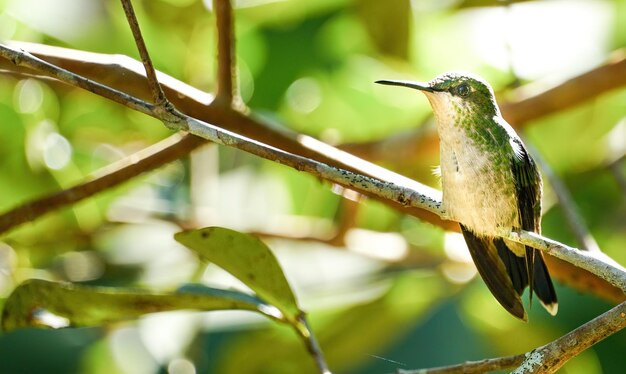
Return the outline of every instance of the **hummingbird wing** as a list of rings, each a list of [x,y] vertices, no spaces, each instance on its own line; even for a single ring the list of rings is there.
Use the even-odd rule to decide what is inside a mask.
[[[467,244],[470,253],[480,275],[491,292],[501,305],[511,314],[525,321],[528,319],[520,297],[521,292],[526,284],[519,291],[513,284],[517,276],[525,278],[526,274],[525,271],[521,272],[509,273],[498,253],[499,251],[496,247],[496,241],[500,241],[503,247],[502,239],[494,239],[477,236],[462,224],[460,224],[461,230]],[[514,256],[515,256],[507,247],[506,252],[510,252]]]
[[[514,151],[511,161],[511,170],[514,178],[518,203],[518,213],[520,220],[521,228],[525,230],[540,233],[542,184],[541,177],[535,164],[519,138],[516,136],[511,138],[511,145]],[[529,298],[532,302],[532,295],[534,291],[544,307],[552,314],[556,314],[557,308],[557,297],[541,252],[526,245],[526,260],[527,281],[530,288]]]

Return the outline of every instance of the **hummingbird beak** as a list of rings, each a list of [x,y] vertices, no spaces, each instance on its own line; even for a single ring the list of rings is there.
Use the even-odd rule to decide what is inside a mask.
[[[436,90],[429,86],[428,83],[408,81],[392,80],[379,80],[374,83],[382,84],[384,85],[401,86],[416,89],[421,91],[430,92],[435,92]]]

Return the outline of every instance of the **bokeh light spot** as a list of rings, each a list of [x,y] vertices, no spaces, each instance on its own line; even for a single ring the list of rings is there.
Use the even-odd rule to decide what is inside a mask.
[[[309,113],[315,110],[321,103],[322,98],[320,86],[313,78],[301,78],[292,83],[287,90],[286,97],[287,102],[291,109],[297,112],[304,113]]]
[[[19,112],[24,113],[33,113],[41,108],[43,101],[43,90],[40,83],[33,79],[27,79],[18,83],[16,90],[16,106]]]
[[[71,145],[67,139],[58,133],[51,133],[46,138],[44,144],[44,150],[43,155],[44,161],[47,167],[54,170],[58,170],[64,168],[69,162],[71,157],[72,151]]]

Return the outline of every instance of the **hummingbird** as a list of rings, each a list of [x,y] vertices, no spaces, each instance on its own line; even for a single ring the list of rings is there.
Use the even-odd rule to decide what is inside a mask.
[[[428,82],[380,80],[375,83],[418,89],[425,94],[432,108],[440,141],[440,171],[443,207],[447,218],[458,222],[470,253],[480,275],[495,298],[510,314],[527,322],[527,316],[521,298],[525,288],[529,286],[529,305],[534,292],[542,305],[550,314],[555,315],[558,309],[557,297],[541,251],[500,237],[503,230],[523,229],[537,233],[541,233],[541,210],[542,180],[535,163],[522,141],[511,126],[502,117],[492,89],[484,79],[468,73],[450,72],[440,75]]]

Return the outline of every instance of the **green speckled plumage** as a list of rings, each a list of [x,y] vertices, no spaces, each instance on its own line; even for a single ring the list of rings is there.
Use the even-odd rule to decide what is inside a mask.
[[[517,134],[501,116],[491,88],[483,79],[469,74],[457,73],[445,73],[427,83],[391,81],[380,81],[379,83],[405,86],[418,89],[425,93],[434,111],[440,140],[441,174],[443,205],[449,218],[459,222],[468,247],[480,274],[495,297],[510,313],[523,320],[527,318],[520,297],[526,287],[530,284],[530,296],[535,292],[542,303],[551,314],[555,314],[557,309],[556,295],[541,254],[532,248],[497,238],[502,231],[519,228],[540,233],[541,189],[541,178],[534,163]]]

